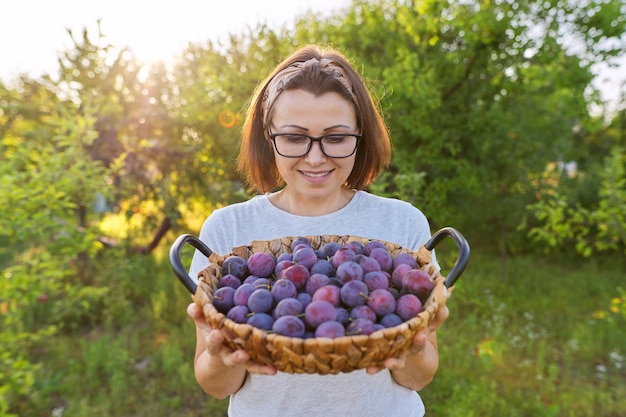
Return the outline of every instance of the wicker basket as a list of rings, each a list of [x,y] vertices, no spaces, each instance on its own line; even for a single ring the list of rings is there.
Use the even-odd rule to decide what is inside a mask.
[[[268,252],[276,257],[285,252],[291,252],[290,245],[294,238],[287,237],[268,241],[254,241],[250,245],[233,248],[232,253],[225,255],[213,253],[209,256],[210,265],[199,273],[197,289],[192,299],[201,306],[208,323],[213,327],[221,330],[225,338],[225,343],[232,350],[242,349],[248,352],[253,361],[275,367],[279,371],[288,373],[333,374],[352,371],[372,366],[381,366],[386,359],[398,356],[409,348],[415,335],[427,326],[437,312],[445,303],[452,289],[445,286],[445,279],[432,263],[431,251],[422,246],[417,252],[410,251],[392,243],[382,242],[394,257],[401,252],[408,252],[415,258],[420,268],[429,273],[436,283],[435,287],[424,306],[424,310],[415,317],[397,326],[376,331],[369,335],[344,336],[332,339],[328,338],[293,338],[267,332],[247,324],[239,324],[227,318],[210,303],[222,274],[221,264],[230,256],[239,256],[246,259],[252,254],[258,252]],[[362,237],[326,235],[322,236],[307,236],[315,250],[332,241],[342,244],[352,241],[358,241],[365,244],[371,240]]]

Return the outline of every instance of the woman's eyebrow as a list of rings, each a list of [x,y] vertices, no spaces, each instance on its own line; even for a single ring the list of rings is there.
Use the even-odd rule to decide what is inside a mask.
[[[277,126],[275,127],[279,129],[286,128],[295,128],[304,131],[309,131],[309,129],[305,127],[295,124],[285,124],[283,125]],[[351,128],[353,127],[348,124],[344,124],[340,123],[341,124],[336,124],[329,127],[324,128],[323,131],[327,131],[332,130],[338,128]]]
[[[282,125],[276,127],[278,128],[294,128],[299,129],[305,131],[309,131],[309,129],[305,127],[294,124],[286,124]]]
[[[322,130],[326,131],[331,130],[337,128],[343,127],[347,128],[351,128],[351,126],[350,125],[342,124],[337,124],[332,126],[331,126],[324,129]]]

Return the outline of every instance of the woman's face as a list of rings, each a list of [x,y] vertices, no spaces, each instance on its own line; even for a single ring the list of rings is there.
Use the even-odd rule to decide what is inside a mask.
[[[317,137],[330,134],[359,134],[354,105],[336,92],[326,93],[317,97],[310,93],[302,90],[288,90],[281,93],[273,107],[273,115],[269,129],[273,133],[297,133]],[[336,198],[354,167],[356,152],[347,158],[330,158],[322,153],[319,142],[314,142],[306,155],[296,158],[290,158],[279,155],[274,148],[277,168],[286,185],[285,190],[297,194],[303,198]]]

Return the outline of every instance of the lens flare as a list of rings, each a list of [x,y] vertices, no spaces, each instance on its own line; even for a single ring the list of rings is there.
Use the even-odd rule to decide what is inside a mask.
[[[227,128],[231,128],[235,126],[237,121],[237,119],[236,114],[229,110],[223,110],[218,116],[218,120],[221,126]]]

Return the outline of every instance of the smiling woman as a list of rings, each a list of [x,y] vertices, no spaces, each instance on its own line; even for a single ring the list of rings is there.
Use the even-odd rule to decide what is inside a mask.
[[[202,226],[199,239],[216,253],[226,254],[240,245],[292,236],[360,236],[394,243],[415,251],[430,239],[430,227],[424,214],[408,202],[377,196],[364,190],[389,163],[391,146],[388,130],[376,103],[360,74],[339,51],[309,45],[299,49],[280,63],[255,90],[246,113],[237,168],[248,184],[260,194],[249,200],[214,210]],[[429,384],[438,368],[436,330],[447,317],[447,308],[441,308],[427,329],[413,337],[408,337],[409,351],[387,358],[382,365],[335,375],[312,374],[306,375],[278,372],[279,368],[257,360],[245,349],[231,351],[225,346],[222,332],[207,322],[200,307],[193,302],[187,310],[196,325],[195,377],[204,391],[216,398],[230,397],[229,416],[275,416],[278,409],[284,415],[300,415],[304,409],[310,415],[356,415],[366,417],[397,415],[419,417],[424,416],[424,406],[417,390]],[[189,276],[197,279],[198,272],[207,266],[206,256],[199,252],[194,255]],[[329,302],[331,315],[336,311]]]

